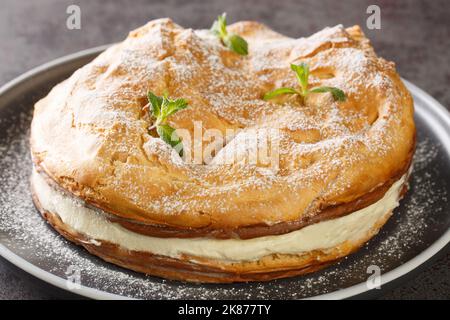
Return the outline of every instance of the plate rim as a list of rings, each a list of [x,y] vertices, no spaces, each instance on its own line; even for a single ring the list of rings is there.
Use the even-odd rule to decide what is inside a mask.
[[[39,279],[61,289],[86,297],[94,299],[102,299],[133,300],[134,298],[111,293],[83,285],[75,289],[68,288],[67,284],[67,280],[44,270],[16,254],[0,243],[0,255],[12,264]],[[427,248],[411,259],[399,266],[383,274],[381,278],[381,286],[390,283],[412,272],[440,253],[450,242],[450,228]],[[422,110],[414,110],[426,118],[431,118],[427,113],[434,113],[434,117],[433,121],[440,124],[435,128],[439,137],[449,142],[445,148],[450,157],[450,113],[439,102],[426,92],[410,82],[402,78],[403,81],[410,91],[432,108],[426,112]],[[86,56],[102,52],[113,44],[106,44],[69,54],[40,65],[16,77],[0,87],[0,97],[7,92],[33,76],[52,68],[59,66],[76,59]],[[327,293],[306,298],[307,299],[341,299],[350,298],[374,290],[368,289],[365,281],[361,283],[342,289]],[[442,123],[436,120],[440,119]]]

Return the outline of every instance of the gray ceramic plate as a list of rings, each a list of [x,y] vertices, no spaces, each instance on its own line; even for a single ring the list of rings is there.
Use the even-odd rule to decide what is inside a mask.
[[[33,275],[58,287],[70,290],[81,295],[94,298],[197,299],[294,299],[311,297],[330,298],[344,298],[379,293],[427,262],[440,251],[447,250],[450,237],[450,115],[438,102],[411,83],[405,82],[414,96],[418,131],[418,144],[409,192],[393,216],[380,233],[358,252],[323,271],[306,276],[263,283],[221,285],[197,285],[159,279],[129,271],[104,262],[62,238],[45,223],[33,205],[29,190],[29,178],[31,163],[28,148],[29,127],[34,103],[46,94],[55,84],[69,76],[74,70],[87,63],[106,47],[88,50],[56,60],[28,72],[0,89],[0,254],[12,263]],[[381,271],[381,290],[369,290],[365,282],[369,276],[367,270],[370,265],[377,265]],[[66,279],[75,279],[79,277],[82,284],[74,289]]]

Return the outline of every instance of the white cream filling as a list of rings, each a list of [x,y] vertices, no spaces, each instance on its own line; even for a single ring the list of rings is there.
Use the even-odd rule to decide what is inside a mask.
[[[183,254],[228,261],[255,260],[274,253],[283,254],[297,254],[313,250],[326,250],[347,241],[357,241],[364,237],[377,222],[384,216],[389,214],[397,206],[400,192],[407,175],[405,175],[391,186],[382,199],[367,207],[342,217],[317,223],[283,235],[265,236],[246,240],[236,239],[190,238],[160,238],[143,235],[127,230],[119,224],[111,222],[101,213],[89,208],[84,207],[82,203],[52,188],[37,172],[33,172],[32,180],[35,192],[43,209],[59,216],[65,224],[90,238],[94,244],[98,241],[106,241],[117,244],[126,249],[146,252],[175,258]]]

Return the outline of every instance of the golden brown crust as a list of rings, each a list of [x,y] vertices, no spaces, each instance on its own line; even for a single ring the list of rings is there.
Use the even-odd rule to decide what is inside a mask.
[[[93,254],[107,261],[128,269],[168,279],[178,280],[190,282],[215,283],[247,282],[254,281],[265,281],[305,274],[317,271],[356,251],[366,242],[376,234],[392,214],[386,213],[364,237],[352,243],[347,242],[326,251],[317,250],[297,255],[280,254],[267,256],[257,261],[246,261],[238,263],[226,263],[214,260],[188,256],[178,259],[155,255],[150,253],[126,250],[115,244],[88,238],[64,224],[58,216],[42,209],[38,199],[32,191],[34,203],[45,219],[61,234],[67,239],[83,247]]]
[[[359,27],[345,29],[340,26],[326,29],[308,38],[293,39],[282,36],[255,22],[241,22],[230,26],[231,30],[245,37],[249,43],[250,52],[248,58],[232,53],[207,33],[184,29],[167,19],[154,20],[131,33],[125,41],[108,49],[92,62],[74,73],[69,79],[58,85],[43,99],[36,104],[32,125],[31,144],[34,161],[62,188],[122,219],[188,233],[194,230],[233,230],[232,234],[219,231],[217,237],[241,236],[245,238],[261,234],[282,233],[289,230],[283,224],[301,225],[303,220],[321,216],[324,208],[349,205],[387,183],[406,169],[411,159],[415,134],[412,99],[396,72],[393,64],[377,57]],[[280,146],[279,171],[275,174],[263,174],[264,164],[242,165],[245,154],[233,164],[221,164],[221,157],[217,155],[213,165],[191,165],[180,159],[174,151],[159,139],[150,136],[147,131],[148,121],[140,112],[148,89],[160,94],[167,89],[173,97],[186,97],[191,107],[173,116],[170,125],[192,131],[194,121],[202,121],[203,127],[222,130],[240,128],[243,135],[256,128],[278,127]],[[289,68],[289,63],[307,62],[311,68],[311,86],[328,85],[342,88],[348,97],[346,102],[336,103],[326,94],[309,96],[303,105],[295,98],[276,103],[260,99],[266,91],[279,86],[296,86],[296,80]],[[223,150],[235,147],[240,142],[238,134]],[[284,226],[277,231],[266,231],[268,225]]]

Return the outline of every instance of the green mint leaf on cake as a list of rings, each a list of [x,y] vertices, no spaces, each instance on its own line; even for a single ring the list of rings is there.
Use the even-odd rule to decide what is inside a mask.
[[[162,103],[163,103],[163,98],[157,96],[151,92],[149,91],[147,95],[149,103],[150,110],[153,117],[157,118],[160,116]]]
[[[292,71],[296,72],[295,73],[301,89],[302,95],[306,95],[308,86],[309,71],[309,67],[306,63],[302,63],[299,65],[291,64],[290,66]]]
[[[334,100],[337,101],[341,101],[341,102],[346,100],[346,95],[341,89],[333,87],[327,86],[316,87],[308,90],[309,81],[309,77],[310,73],[308,64],[304,63],[298,64],[300,65],[291,64],[291,70],[295,72],[299,87],[300,91],[294,88],[284,87],[273,90],[266,93],[263,98],[265,100],[269,100],[283,94],[298,94],[301,98],[305,98],[308,94],[313,93],[324,93],[328,92],[332,94]]]
[[[310,90],[308,91],[314,93],[319,93],[330,92],[332,95],[335,101],[344,101],[346,100],[346,96],[344,92],[341,90],[337,88],[333,87],[324,86],[322,87],[317,87]]]
[[[269,92],[267,92],[264,96],[264,100],[268,100],[280,95],[289,94],[302,94],[296,90],[292,88],[286,87],[282,87]]]
[[[211,28],[211,30],[215,35],[219,37],[223,37],[227,35],[226,25],[227,27],[226,13],[222,13],[224,14],[218,16],[217,20],[215,21],[214,22]]]
[[[183,99],[170,100],[166,97],[164,97],[161,111],[162,115],[162,118],[165,119],[171,115],[175,113],[188,107],[188,106],[187,102]]]
[[[240,36],[235,34],[233,34],[226,36],[223,40],[224,44],[233,51],[241,55],[247,55],[248,53],[248,45],[246,41],[241,37]]]
[[[148,103],[144,108],[150,110],[149,115],[154,119],[153,125],[149,129],[149,131],[156,129],[156,132],[161,139],[174,148],[182,157],[183,153],[183,149],[180,137],[176,134],[176,130],[166,123],[168,117],[188,107],[187,101],[183,99],[176,99],[174,100],[169,98],[167,93],[160,97],[150,91],[147,93]]]
[[[169,125],[167,124],[161,124],[163,125],[158,125],[156,126],[156,130],[161,139],[174,148],[180,155],[181,156],[183,156],[183,146],[180,138],[177,134],[175,129]]]
[[[226,13],[221,14],[223,15],[218,16],[217,20],[213,24],[211,28],[211,32],[218,37],[225,46],[234,52],[240,55],[248,55],[248,44],[245,39],[238,35],[233,33],[228,33],[227,26]]]

